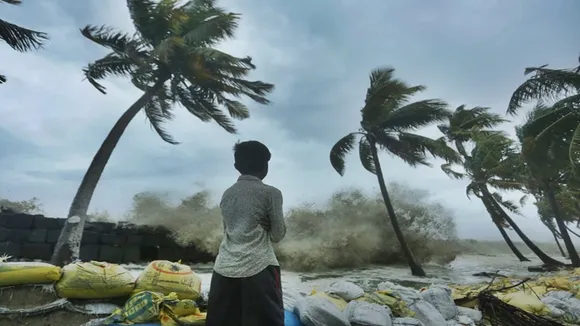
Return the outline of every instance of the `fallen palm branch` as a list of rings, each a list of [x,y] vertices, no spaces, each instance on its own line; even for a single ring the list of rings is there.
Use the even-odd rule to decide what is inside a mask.
[[[59,310],[67,310],[72,312],[86,314],[90,314],[89,312],[83,309],[76,307],[66,299],[59,299],[50,303],[33,308],[11,309],[3,307],[0,307],[0,317],[16,318],[20,318],[41,315],[45,314]]]

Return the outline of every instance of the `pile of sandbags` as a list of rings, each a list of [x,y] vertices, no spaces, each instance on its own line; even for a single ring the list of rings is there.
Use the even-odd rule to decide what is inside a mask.
[[[324,292],[313,291],[311,295],[295,299],[294,311],[304,326],[346,325],[367,326],[448,326],[475,325],[482,321],[482,314],[476,310],[456,306],[452,298],[452,290],[446,286],[434,285],[421,291],[400,286],[391,282],[384,282],[379,284],[375,292],[367,293],[355,284],[344,281],[340,281],[330,285]]]

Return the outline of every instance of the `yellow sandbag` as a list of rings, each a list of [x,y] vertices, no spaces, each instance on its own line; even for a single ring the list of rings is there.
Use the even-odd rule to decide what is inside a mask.
[[[567,291],[571,291],[574,287],[571,281],[568,279],[564,277],[552,277],[554,278],[549,278],[545,279],[545,282],[544,282],[546,286],[555,288],[560,290]]]
[[[372,293],[365,293],[365,295],[355,300],[367,302],[385,306],[389,307],[390,309],[396,317],[412,317],[416,314],[412,310],[408,308],[405,302],[398,296],[391,291],[387,290],[382,290],[380,291],[376,291]]]
[[[343,299],[340,297],[333,294],[331,294],[323,292],[318,292],[314,289],[311,294],[311,296],[320,297],[326,299],[335,305],[340,311],[344,311],[345,310],[348,303]]]
[[[532,313],[536,315],[546,315],[550,313],[545,304],[540,301],[535,295],[526,293],[522,291],[510,293],[503,295],[500,299],[505,302],[511,305],[519,308],[527,312]]]
[[[524,288],[524,292],[528,294],[540,296],[541,297],[548,292],[548,290],[546,286],[537,285],[535,286],[525,286]]]
[[[129,296],[133,290],[134,286],[134,278],[129,271],[119,265],[102,262],[93,261],[89,262],[74,263],[67,265],[63,268],[63,277],[56,283],[55,288],[57,295],[64,298],[85,299],[96,299]]]
[[[105,325],[116,324],[129,325],[137,323],[144,323],[154,321],[158,321],[162,303],[165,298],[163,294],[147,291],[143,291],[132,296],[125,304],[122,309],[117,309],[102,323]]]
[[[190,326],[201,325],[199,326],[205,325],[206,313],[197,312],[198,313],[176,318],[180,323]],[[169,314],[164,311],[162,311],[160,315],[160,320],[161,326],[180,326]]]
[[[193,272],[189,266],[162,260],[158,260],[150,263],[137,279],[134,294],[143,291],[152,291],[162,293],[166,295],[174,291],[180,299],[189,299],[196,300],[200,297],[201,289],[201,280],[199,276]]]
[[[177,295],[175,293],[171,293],[167,299],[163,301],[163,309],[171,311],[175,316],[185,316],[192,315],[201,313],[195,301],[188,299],[181,300],[177,299]],[[169,299],[174,297],[176,299]]]
[[[62,274],[61,268],[50,264],[41,263],[0,262],[0,286],[9,286],[27,284],[43,284],[52,283],[59,280]]]

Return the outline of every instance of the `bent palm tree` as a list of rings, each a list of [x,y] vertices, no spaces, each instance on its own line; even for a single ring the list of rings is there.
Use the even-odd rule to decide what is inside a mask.
[[[486,135],[479,134],[475,131],[473,139],[475,145],[470,154],[465,158],[463,165],[465,172],[461,173],[453,170],[451,164],[445,164],[440,168],[452,178],[471,180],[466,189],[467,196],[473,194],[481,200],[493,221],[501,226],[500,233],[508,224],[530,249],[536,255],[547,265],[558,266],[563,266],[564,264],[552,258],[546,254],[529,239],[505,210],[506,209],[514,213],[519,214],[517,206],[508,200],[504,200],[499,193],[490,191],[489,187],[504,191],[521,190],[522,186],[514,171],[519,167],[519,154],[513,146],[513,141],[498,132]]]
[[[214,0],[199,0],[183,2],[174,0],[126,0],[137,33],[132,36],[118,32],[106,27],[87,26],[80,32],[88,39],[110,50],[106,56],[88,65],[84,70],[87,80],[104,94],[106,90],[98,81],[109,76],[129,76],[133,85],[144,92],[142,96],[126,110],[113,127],[95,155],[78,189],[70,208],[67,221],[61,233],[52,259],[55,264],[60,264],[70,254],[74,259],[78,258],[78,250],[87,210],[96,186],[113,151],[128,125],[139,112],[143,111],[153,128],[162,139],[171,144],[178,144],[164,129],[163,123],[173,117],[172,110],[174,104],[179,104],[201,121],[214,121],[229,133],[235,133],[236,129],[231,119],[244,119],[249,117],[248,107],[233,98],[246,96],[261,104],[269,103],[265,96],[273,90],[273,85],[258,81],[249,81],[244,78],[255,68],[250,57],[238,58],[213,48],[216,44],[233,35],[239,19],[239,14],[229,13],[214,5]],[[221,106],[227,110],[227,114],[222,111]]]
[[[32,30],[13,24],[4,20],[0,19],[0,38],[16,51],[23,52],[41,48],[48,37],[45,33]],[[5,3],[15,5],[20,5],[22,0],[0,0],[0,4]],[[0,74],[0,84],[5,83],[6,81],[6,77]]]
[[[344,174],[345,164],[344,159],[347,153],[354,149],[356,140],[360,137],[358,145],[361,163],[366,170],[376,175],[386,208],[395,233],[410,267],[412,274],[418,276],[426,276],[422,267],[415,259],[402,232],[387,190],[378,155],[378,149],[382,149],[395,156],[400,158],[411,166],[424,165],[430,165],[427,161],[427,153],[454,162],[458,161],[458,155],[453,149],[449,148],[443,140],[435,140],[411,132],[419,128],[438,122],[446,120],[450,113],[446,110],[447,104],[441,100],[431,99],[409,103],[409,99],[414,95],[424,90],[425,86],[411,86],[400,80],[393,77],[394,68],[379,68],[370,73],[370,86],[367,91],[365,103],[361,111],[362,115],[361,127],[358,132],[350,133],[338,141],[332,148],[330,152],[330,161],[332,166],[340,175]]]
[[[497,114],[491,113],[489,108],[485,107],[475,107],[467,110],[464,105],[460,105],[454,112],[446,123],[438,126],[439,130],[443,133],[447,141],[454,144],[457,150],[463,158],[464,162],[472,159],[465,148],[466,143],[471,142],[475,133],[481,136],[486,135],[490,135],[498,132],[487,128],[493,128],[506,121]],[[486,207],[494,224],[498,229],[504,240],[516,257],[521,261],[529,261],[519,250],[515,245],[507,233],[504,228],[510,226],[496,214],[491,216],[490,208]]]

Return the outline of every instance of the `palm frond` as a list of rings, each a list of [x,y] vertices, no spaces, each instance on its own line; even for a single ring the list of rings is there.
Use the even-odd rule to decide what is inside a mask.
[[[373,158],[371,148],[370,146],[372,146],[369,142],[367,138],[364,136],[360,138],[359,145],[359,156],[361,163],[366,170],[374,174],[376,174],[376,169]]]
[[[45,33],[25,28],[0,19],[0,40],[4,41],[12,48],[17,51],[22,52],[33,50],[40,49],[48,39],[48,35]]]
[[[374,69],[370,75],[370,83],[365,100],[365,104],[361,111],[363,121],[369,124],[374,124],[381,121],[381,118],[388,115],[390,111],[401,106],[413,95],[424,90],[425,86],[411,86],[400,80],[393,77],[394,69],[387,67]]]
[[[131,37],[129,34],[116,31],[112,28],[103,25],[101,26],[88,25],[80,30],[82,35],[93,42],[111,50],[119,54],[127,54],[127,52],[136,48],[137,40]]]
[[[477,183],[472,181],[473,182],[469,183],[466,187],[466,197],[469,199],[471,199],[470,195],[475,195],[478,197],[480,197],[480,193],[479,186]]]
[[[515,205],[512,201],[503,199],[501,195],[498,193],[492,193],[492,196],[497,203],[511,212],[515,214],[521,215],[520,211],[517,205]]]
[[[444,163],[446,164],[442,164],[441,167],[442,171],[448,175],[450,177],[454,179],[462,179],[466,177],[466,175],[462,173],[457,172],[452,169],[452,164],[448,163]]]
[[[448,146],[446,142],[442,139],[435,140],[427,137],[412,133],[400,132],[399,135],[399,140],[415,151],[420,152],[424,154],[428,153],[437,158],[441,158],[451,163],[460,163],[461,159],[459,155],[455,150]]]
[[[420,165],[430,166],[430,163],[426,160],[425,152],[416,146],[411,146],[406,142],[385,131],[380,131],[373,134],[379,147],[388,153],[401,159],[412,167]]]
[[[524,195],[519,199],[519,203],[521,207],[525,206],[529,197],[528,195]]]
[[[158,92],[153,99],[146,103],[143,109],[150,123],[153,130],[166,142],[174,145],[179,144],[166,130],[163,125],[164,123],[173,118],[171,111],[171,104],[167,97],[167,90],[163,88],[158,91]]]
[[[6,82],[7,81],[6,76],[0,74],[0,84],[2,84]]]
[[[164,26],[160,26],[156,20],[156,14],[155,9],[156,5],[156,1],[152,0],[127,0],[127,6],[134,26],[138,33],[152,45],[154,46],[158,44],[158,40],[163,39],[159,32],[166,29],[157,29]]]
[[[0,3],[4,3],[14,5],[19,5],[23,2],[20,0],[0,0]]]
[[[127,76],[132,74],[136,67],[133,62],[124,57],[122,57],[115,53],[111,53],[102,58],[95,61],[82,70],[88,81],[99,91],[104,94],[106,94],[106,88],[97,81],[110,76]]]
[[[580,158],[580,124],[578,124],[570,141],[569,152],[569,156],[572,166],[576,165]]]
[[[336,172],[342,176],[344,175],[345,168],[345,164],[344,160],[347,154],[354,149],[356,138],[356,133],[350,133],[339,140],[331,149],[329,158],[332,166]]]
[[[557,99],[559,96],[568,94],[574,91],[578,92],[580,89],[580,74],[572,70],[562,70],[543,68],[528,68],[526,73],[533,73],[533,76],[520,85],[514,92],[511,98],[508,106],[507,113],[513,115],[517,113],[517,111],[523,104],[532,100],[546,100]]]
[[[214,7],[203,11],[191,11],[196,14],[189,17],[192,17],[185,22],[182,23],[180,27],[183,31],[181,34],[186,42],[189,44],[199,46],[211,46],[223,40],[234,36],[234,31],[237,29],[240,15],[236,13],[226,13],[223,9]]]
[[[411,103],[391,111],[391,113],[384,118],[386,119],[376,124],[380,128],[401,131],[423,127],[434,123],[447,120],[451,114],[447,109],[447,103],[438,99],[429,99]]]

